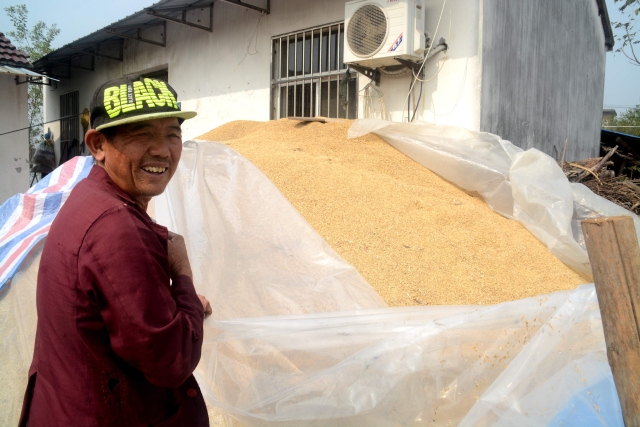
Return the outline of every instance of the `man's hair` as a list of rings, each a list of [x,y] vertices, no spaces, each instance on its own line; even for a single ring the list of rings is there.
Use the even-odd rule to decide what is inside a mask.
[[[108,127],[101,130],[99,132],[103,134],[108,142],[110,142],[114,139],[118,132],[118,126],[113,126],[115,127]]]
[[[120,126],[113,126],[111,127],[104,128],[99,131],[99,132],[103,134],[108,142],[111,142],[115,138],[119,131]],[[184,121],[184,119],[180,118],[178,118],[178,123],[180,127]]]

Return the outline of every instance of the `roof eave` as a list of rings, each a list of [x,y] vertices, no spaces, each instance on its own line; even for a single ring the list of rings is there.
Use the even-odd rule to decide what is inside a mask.
[[[150,6],[129,15],[123,18],[89,34],[73,41],[53,51],[34,62],[34,70],[42,72],[46,71],[50,59],[60,56],[62,51],[78,50],[76,46],[86,44],[96,44],[89,41],[97,38],[103,34],[104,40],[99,43],[105,43],[118,40],[123,41],[123,37],[114,36],[107,31],[110,29],[125,24],[129,21],[144,17],[148,17],[148,23],[159,22],[165,22],[165,20],[152,15],[148,11],[156,7],[172,3],[172,0],[160,0]],[[215,0],[183,0],[184,7],[203,6]],[[86,54],[92,54],[88,50]]]
[[[21,63],[10,61],[0,61],[0,66],[19,67],[17,68],[32,69],[33,65],[29,62],[23,63],[22,61]]]
[[[608,52],[612,51],[615,41],[609,16],[605,0],[596,0],[598,8],[598,12],[602,25],[604,33],[605,39],[605,47]]]

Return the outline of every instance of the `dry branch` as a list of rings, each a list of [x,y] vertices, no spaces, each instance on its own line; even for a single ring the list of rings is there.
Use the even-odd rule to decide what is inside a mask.
[[[607,153],[590,171],[584,171],[578,176],[574,182],[580,182],[589,175],[590,172],[593,172],[595,174],[606,164],[616,151],[619,147],[617,145]]]
[[[593,180],[585,181],[584,184],[595,193],[637,214],[640,214],[640,185],[639,187],[640,180],[629,180],[624,177],[605,178],[599,181]]]

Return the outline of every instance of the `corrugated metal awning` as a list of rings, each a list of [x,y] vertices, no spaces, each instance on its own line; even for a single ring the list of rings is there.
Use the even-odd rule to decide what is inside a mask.
[[[52,80],[59,81],[58,79],[48,77],[48,76],[37,73],[28,69],[4,65],[0,65],[0,74],[11,74],[19,76],[24,76],[44,78],[48,78]]]
[[[44,56],[34,63],[34,70],[40,73],[61,78],[71,78],[71,68],[75,68],[93,71],[95,57],[106,58],[123,61],[123,39],[130,39],[161,46],[166,46],[166,22],[171,21],[208,31],[213,31],[213,6],[215,1],[229,3],[255,10],[268,14],[270,10],[270,0],[251,0],[247,2],[243,0],[161,0],[153,5],[109,25],[84,37],[76,40]],[[190,18],[190,13],[198,9],[204,10],[208,8],[209,16],[209,22],[204,24]],[[259,3],[265,4],[263,8]]]

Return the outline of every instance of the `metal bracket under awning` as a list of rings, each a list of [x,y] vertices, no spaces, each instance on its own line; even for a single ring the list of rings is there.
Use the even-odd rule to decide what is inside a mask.
[[[73,63],[73,59],[70,55],[68,63],[61,60],[60,61],[48,60],[47,62],[48,64],[52,64],[55,66],[63,66],[89,71],[94,71],[95,67],[94,57],[92,55],[91,58],[91,65],[86,67],[76,64]]]
[[[44,67],[47,73],[47,77],[57,81],[58,80],[49,76],[67,79],[71,78],[71,68],[74,68],[87,71],[95,71],[95,58],[106,58],[123,62],[123,39],[116,39],[103,43],[95,43],[79,44],[75,46],[64,46],[59,50],[66,50],[74,52],[54,59],[46,58],[44,61]],[[101,52],[101,45],[118,43],[118,56],[105,54]],[[62,67],[66,68],[66,75],[55,74],[51,72]],[[81,58],[89,55],[90,61],[87,65],[83,65]],[[94,49],[92,50],[84,50],[86,49]]]
[[[241,0],[217,0],[224,2],[233,4],[251,9],[258,11],[265,14],[270,14],[270,0],[267,0],[267,4],[266,8],[261,7],[248,3],[245,2]]]
[[[213,33],[213,8],[217,1],[228,3],[265,14],[270,14],[270,0],[163,0],[155,5],[151,6],[78,40],[60,48],[37,61],[35,65],[39,71],[61,79],[71,79],[71,67],[88,71],[94,71],[96,64],[93,59],[80,59],[84,55],[100,58],[106,58],[122,62],[124,58],[124,40],[129,39],[164,47],[167,47],[167,21],[174,22]],[[108,49],[104,52],[101,46],[106,44],[119,43],[118,50]],[[200,10],[204,13],[194,14],[189,11]],[[208,23],[205,9],[208,9]],[[158,31],[152,30],[159,27]]]
[[[82,45],[78,45],[73,47],[69,46],[64,46],[59,50],[63,50],[63,49],[72,51],[82,55],[90,55],[94,57],[104,58],[116,60],[122,62],[124,57],[123,49],[124,45],[122,39],[117,39],[115,42],[119,43],[119,49],[118,56],[114,56],[101,53],[101,46],[106,44],[110,44],[110,42],[94,43]],[[90,51],[84,50],[88,48],[96,49],[94,51]]]
[[[166,21],[157,24],[151,25],[147,24],[122,26],[114,27],[107,28],[105,31],[109,34],[119,37],[131,39],[164,47],[166,47]],[[155,27],[163,26],[161,37],[162,35],[162,42],[142,37],[142,30]],[[135,35],[124,32],[120,32],[119,30],[125,31],[135,29],[136,31]]]
[[[59,81],[59,80],[32,71],[24,68],[8,66],[9,65],[0,65],[0,74],[11,74],[15,76],[16,85],[27,83],[45,85],[49,85],[52,83],[45,83],[44,79]],[[27,78],[22,81],[20,80],[20,76],[24,76]]]
[[[211,32],[213,31],[213,2],[204,4],[188,6],[186,7],[158,8],[150,8],[146,9],[146,13],[153,16],[161,19],[179,23],[185,25]],[[209,26],[206,26],[193,22],[187,20],[187,12],[191,10],[204,9],[209,8]],[[174,16],[167,15],[167,13],[174,13],[177,12],[181,12],[181,19]]]

